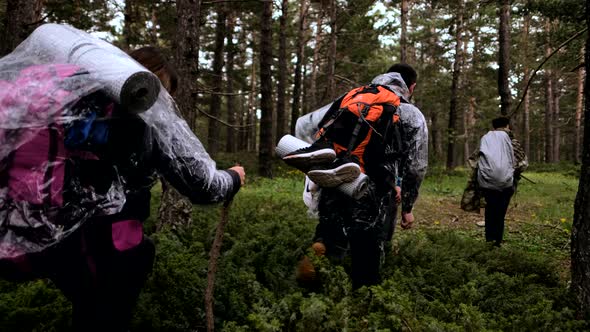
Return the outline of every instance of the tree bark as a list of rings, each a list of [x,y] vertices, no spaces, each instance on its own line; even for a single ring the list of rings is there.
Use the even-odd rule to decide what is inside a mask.
[[[499,13],[500,15],[499,40],[499,52],[498,89],[501,100],[501,114],[505,116],[510,113],[511,101],[511,97],[509,85],[510,65],[510,48],[511,44],[510,31],[510,0],[500,0],[501,4]]]
[[[576,105],[575,120],[575,129],[574,152],[575,154],[574,159],[576,163],[581,163],[581,143],[582,135],[581,124],[583,108],[584,94],[584,80],[585,74],[584,67],[578,68],[578,84]],[[583,63],[584,53],[584,46],[581,49],[581,60]]]
[[[529,94],[527,93],[524,101],[522,135],[523,145],[526,155],[530,157],[530,101]],[[528,51],[529,47],[528,43],[530,23],[531,18],[529,13],[527,12],[524,18],[523,40],[524,54],[524,73],[523,82],[525,86],[528,81],[530,73],[530,69],[528,63]]]
[[[6,0],[6,10],[4,18],[4,29],[2,39],[2,55],[5,55],[13,51],[14,48],[29,36],[29,35],[40,23],[44,0]]]
[[[295,134],[295,128],[296,122],[300,115],[302,82],[302,69],[304,56],[305,44],[306,19],[308,7],[308,0],[302,0],[300,3],[299,22],[298,29],[296,62],[294,80],[291,115],[290,132]]]
[[[256,70],[255,63],[252,63],[251,70],[250,89],[248,114],[247,118],[249,123],[255,124],[257,119],[256,116],[257,106],[256,99]],[[248,151],[253,152],[257,151],[257,126],[251,127],[250,134],[248,140]]]
[[[133,47],[139,43],[139,34],[137,21],[138,21],[137,9],[137,5],[136,0],[126,0],[125,2],[123,31],[124,47],[129,50]]]
[[[218,4],[215,34],[215,39],[214,54],[212,66],[212,88],[213,94],[211,95],[210,102],[209,113],[212,117],[219,118],[221,111],[221,99],[220,92],[222,92],[223,71],[224,61],[224,40],[226,36],[226,10],[224,4]],[[211,156],[215,156],[219,151],[221,137],[220,133],[221,133],[219,122],[214,119],[210,118],[208,125],[208,151]]]
[[[226,71],[227,80],[226,91],[228,93],[227,100],[227,120],[230,125],[239,125],[238,116],[238,108],[236,102],[236,96],[233,95],[235,91],[234,82],[234,72],[236,49],[233,41],[235,22],[235,14],[230,10],[227,17],[227,39],[226,58],[227,56]],[[227,131],[226,152],[233,153],[237,151],[237,146],[236,137],[238,133],[236,129],[237,128],[227,127]]]
[[[288,9],[288,0],[282,0],[282,6],[281,4],[282,13],[280,18],[279,39],[279,58],[278,71],[279,69],[277,92],[277,121],[276,142],[286,134],[287,134],[287,118],[286,97],[288,69],[287,62],[290,56],[288,56],[286,36],[287,31]]]
[[[194,122],[195,116],[194,107],[197,95],[196,88],[196,82],[198,75],[198,62],[193,59],[198,59],[199,47],[199,31],[201,0],[177,0],[176,4],[177,16],[177,31],[178,31],[176,43],[176,65],[179,77],[179,82],[177,92],[175,98],[181,114],[186,119],[188,119],[194,130]],[[191,224],[192,220],[192,204],[164,181],[162,181],[162,189],[161,204],[159,210],[159,229],[166,223],[173,228],[181,228]]]
[[[327,85],[326,98],[322,102],[322,104],[332,100],[336,97],[335,71],[337,52],[337,28],[338,30],[337,21],[337,8],[338,4],[337,0],[332,0],[330,4],[330,34],[328,55],[327,74]]]
[[[552,71],[548,67],[545,71],[545,138],[544,142],[545,146],[545,162],[550,163],[554,161],[553,152],[554,152],[553,143],[553,105],[553,88]],[[546,44],[545,53],[547,58],[552,52],[550,44],[551,41],[550,36],[550,32],[551,32],[549,19],[546,19],[545,29],[546,35]]]
[[[584,126],[584,140],[581,171],[578,190],[574,207],[574,216],[571,245],[572,279],[572,294],[576,294],[581,314],[586,318],[590,316],[590,81],[586,75],[584,94],[585,95]],[[586,0],[586,24],[590,29],[590,0]],[[585,69],[586,73],[590,72],[590,52],[586,52],[585,57]],[[590,49],[590,35],[586,42],[586,49]]]
[[[259,175],[266,177],[272,177],[272,163],[271,165],[273,142],[273,133],[272,129],[273,123],[272,115],[273,113],[272,90],[272,75],[271,71],[272,57],[272,2],[262,2],[262,7],[260,45],[260,68],[261,98],[260,102],[261,110],[260,133],[259,166]]]
[[[462,54],[463,49],[462,44],[463,22],[463,0],[459,0],[456,19],[456,38],[455,57],[453,67],[453,73],[451,93],[448,132],[448,139],[447,162],[446,166],[450,171],[456,166],[455,157],[457,129],[457,119],[458,107],[459,89],[461,72]]]
[[[560,141],[561,137],[560,132],[560,100],[561,96],[560,89],[558,81],[554,76],[553,80],[554,84],[553,85],[554,89],[553,98],[553,122],[552,120],[553,128],[553,162],[559,162],[560,158]]]
[[[401,26],[400,37],[400,63],[408,63],[407,54],[408,49],[407,40],[407,32],[408,16],[409,0],[401,0],[401,15],[400,22]]]
[[[320,57],[322,38],[322,25],[323,11],[320,10],[317,14],[316,23],[316,31],[314,39],[314,48],[312,68],[310,87],[309,109],[312,110],[320,106],[318,101],[319,93],[317,87],[318,73],[320,66]]]

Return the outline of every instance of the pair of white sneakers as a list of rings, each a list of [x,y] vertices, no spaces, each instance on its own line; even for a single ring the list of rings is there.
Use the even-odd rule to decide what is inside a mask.
[[[337,187],[344,183],[348,183],[353,181],[359,177],[361,173],[361,167],[351,158],[338,158],[336,153],[329,144],[316,143],[309,146],[296,150],[284,156],[283,159],[287,164],[304,172],[309,178],[312,181],[321,187],[332,188]]]

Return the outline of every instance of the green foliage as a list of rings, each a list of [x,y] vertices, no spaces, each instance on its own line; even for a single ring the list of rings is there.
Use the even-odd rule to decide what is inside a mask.
[[[547,229],[547,233],[537,233],[544,228],[534,228],[535,218],[516,235],[508,234],[508,244],[500,249],[488,246],[480,237],[469,231],[430,228],[419,222],[416,230],[396,233],[392,250],[386,257],[383,272],[383,281],[380,285],[353,291],[347,272],[348,264],[336,265],[325,258],[313,256],[308,248],[316,221],[308,219],[300,197],[302,186],[302,175],[289,175],[274,180],[257,179],[243,188],[232,206],[216,280],[215,303],[216,327],[224,331],[499,331],[580,331],[590,327],[586,321],[577,320],[563,265],[567,252],[562,246],[569,236],[562,230]],[[133,322],[132,331],[183,331],[204,329],[205,319],[203,301],[209,252],[219,214],[219,206],[195,208],[193,227],[179,231],[165,230],[152,236],[158,248],[154,270],[141,295]],[[2,281],[0,285],[0,331],[62,331],[69,325],[69,307],[67,301],[49,284],[42,281],[18,285]],[[574,189],[570,188],[575,179],[556,173],[531,173],[530,178],[539,183],[540,192],[527,185],[522,185],[518,203],[539,217],[563,213],[560,203],[547,204],[554,198],[571,211]],[[451,174],[436,169],[424,184],[422,199],[416,213],[439,199],[457,199],[466,180],[466,171],[459,169]],[[296,263],[304,254],[308,254],[319,272],[321,285],[312,289],[298,286],[294,274]],[[159,189],[155,188],[154,202],[158,200]],[[557,211],[542,212],[555,205]],[[531,205],[535,201],[543,206]]]

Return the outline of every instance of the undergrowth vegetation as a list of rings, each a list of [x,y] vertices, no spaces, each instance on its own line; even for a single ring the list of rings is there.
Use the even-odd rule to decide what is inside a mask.
[[[302,174],[277,170],[282,176],[273,180],[256,179],[243,188],[232,205],[217,276],[215,298],[216,327],[224,331],[577,331],[590,329],[588,322],[577,319],[572,296],[568,288],[569,232],[577,179],[573,175],[546,171],[526,174],[535,184],[523,181],[510,209],[505,244],[502,248],[489,247],[483,240],[483,229],[473,225],[481,216],[461,213],[457,205],[466,179],[466,170],[448,174],[433,169],[424,185],[420,201],[416,208],[417,222],[413,230],[405,231],[397,230],[383,269],[383,281],[379,286],[352,291],[345,266],[336,266],[322,258],[314,258],[322,284],[312,289],[299,286],[295,280],[295,265],[309,248],[316,221],[309,218],[301,200]],[[195,208],[193,227],[182,231],[167,230],[149,235],[156,241],[157,255],[153,273],[142,293],[131,331],[199,331],[205,329],[204,295],[208,254],[221,209],[217,206]],[[17,285],[0,280],[0,331],[64,331],[69,324],[69,304],[49,282],[41,281]],[[145,225],[149,233],[153,228],[154,218]],[[154,202],[159,200],[156,188]]]

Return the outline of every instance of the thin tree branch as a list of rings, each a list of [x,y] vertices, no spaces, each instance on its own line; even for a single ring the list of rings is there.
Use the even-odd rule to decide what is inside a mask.
[[[518,105],[514,111],[508,116],[511,117],[518,111],[526,96],[529,87],[532,81],[536,74],[547,61],[562,48],[580,36],[588,30],[588,28],[584,28],[571,37],[560,45],[550,54],[545,58],[533,72],[526,85],[522,96]]]
[[[198,111],[211,119],[212,119],[220,123],[225,126],[236,129],[252,127],[253,127],[257,124],[236,125],[233,125],[208,113],[204,111],[198,107],[195,107]]]

